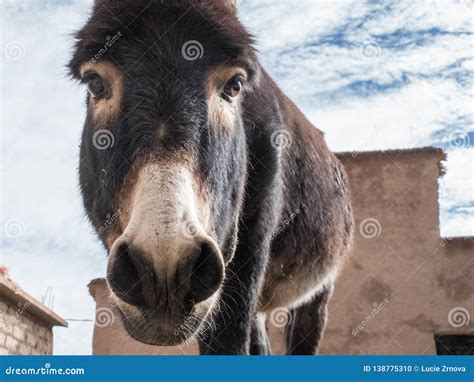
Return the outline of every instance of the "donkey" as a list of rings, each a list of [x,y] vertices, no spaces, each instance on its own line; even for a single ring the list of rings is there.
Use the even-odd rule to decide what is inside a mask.
[[[74,53],[69,65],[72,76],[87,86],[87,112],[80,149],[79,179],[86,213],[108,253],[107,283],[116,310],[130,336],[141,342],[156,345],[176,345],[195,338],[202,354],[270,354],[270,349],[265,326],[265,317],[281,311],[288,312],[286,338],[288,354],[316,354],[326,319],[326,306],[332,292],[337,272],[351,243],[352,216],[345,173],[341,165],[325,144],[323,133],[313,126],[279,88],[261,66],[256,56],[253,39],[238,19],[234,0],[97,0],[89,20],[77,34]]]

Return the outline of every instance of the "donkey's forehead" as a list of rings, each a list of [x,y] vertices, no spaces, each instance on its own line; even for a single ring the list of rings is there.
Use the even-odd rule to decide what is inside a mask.
[[[224,0],[217,0],[214,5],[204,0],[172,1],[128,1],[102,0],[96,4],[92,15],[88,22],[77,34],[76,49],[70,64],[73,76],[80,77],[80,68],[85,62],[106,59],[119,65],[124,71],[141,62],[150,62],[160,65],[167,65],[172,68],[181,67],[194,70],[205,69],[215,64],[229,63],[233,60],[243,62],[250,67],[255,60],[251,37],[239,22],[235,14],[215,5],[228,2]]]

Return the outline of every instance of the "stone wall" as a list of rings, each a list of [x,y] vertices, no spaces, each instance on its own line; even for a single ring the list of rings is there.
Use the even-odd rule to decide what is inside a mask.
[[[29,302],[17,305],[13,302],[7,299],[3,299],[0,303],[0,354],[5,355],[48,355],[52,354],[53,344],[53,338],[52,327],[36,319],[28,313]]]

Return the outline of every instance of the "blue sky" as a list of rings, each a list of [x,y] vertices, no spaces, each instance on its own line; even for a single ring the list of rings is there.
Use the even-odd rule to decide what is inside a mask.
[[[474,165],[473,88],[474,64],[472,2],[390,1],[383,2],[325,1],[241,0],[238,13],[246,26],[256,35],[261,59],[265,67],[286,92],[317,126],[325,132],[330,147],[336,151],[356,151],[433,146],[442,147],[448,153],[447,174],[440,182],[441,232],[443,236],[474,235]],[[39,300],[50,285],[54,295],[54,309],[65,318],[93,319],[94,307],[85,285],[93,278],[103,276],[105,271],[105,252],[94,237],[83,213],[77,185],[78,145],[84,117],[84,89],[68,79],[65,67],[71,52],[72,34],[87,18],[91,4],[90,0],[48,1],[23,1],[6,0],[2,2],[2,113],[1,210],[2,228],[1,261],[8,266],[13,278]],[[92,322],[71,322],[69,329],[55,329],[55,352],[61,354],[90,354],[91,348]]]

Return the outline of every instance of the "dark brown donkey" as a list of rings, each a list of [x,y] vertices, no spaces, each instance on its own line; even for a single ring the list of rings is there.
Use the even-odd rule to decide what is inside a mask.
[[[130,336],[145,343],[160,345],[177,344],[191,338],[198,339],[202,354],[263,354],[269,352],[264,322],[265,316],[286,308],[292,314],[287,329],[288,353],[293,354],[311,354],[316,351],[326,319],[326,308],[338,269],[350,243],[352,220],[345,175],[341,165],[325,144],[323,136],[280,90],[258,62],[251,37],[238,20],[234,2],[230,0],[102,0],[96,2],[90,19],[78,33],[74,54],[70,64],[72,75],[88,86],[87,112],[80,153],[80,182],[86,212],[109,253],[107,280],[116,307]]]

